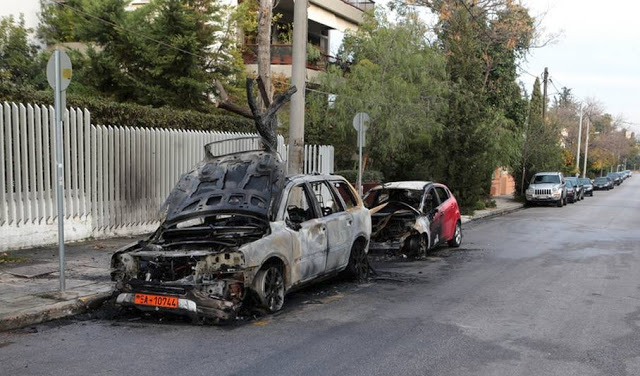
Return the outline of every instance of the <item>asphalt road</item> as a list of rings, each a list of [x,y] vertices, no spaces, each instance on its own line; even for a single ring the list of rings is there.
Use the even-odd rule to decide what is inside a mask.
[[[415,261],[378,259],[375,264],[379,277],[362,286],[343,281],[330,281],[289,296],[284,311],[277,315],[247,320],[225,327],[195,326],[183,321],[128,316],[109,319],[67,320],[0,335],[0,374],[5,375],[231,375],[640,375],[640,232],[636,229],[640,223],[640,176],[635,176],[611,192],[595,192],[594,197],[562,208],[550,207],[529,208],[501,217],[474,222],[463,227],[463,247],[457,250],[443,247],[426,259]]]

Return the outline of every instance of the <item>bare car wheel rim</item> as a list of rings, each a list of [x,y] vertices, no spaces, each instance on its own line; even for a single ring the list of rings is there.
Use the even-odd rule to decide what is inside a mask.
[[[456,223],[455,234],[454,236],[456,244],[461,244],[461,232],[460,225]]]
[[[354,247],[352,252],[353,264],[353,271],[357,279],[360,280],[365,279],[368,273],[368,269],[369,267],[366,253],[364,251],[364,247],[359,244]]]
[[[283,304],[284,296],[284,285],[282,276],[279,270],[275,267],[272,267],[267,270],[264,283],[265,300],[268,306],[269,310],[273,312],[279,310]]]
[[[419,251],[421,255],[426,255],[428,250],[428,241],[426,235],[422,235],[420,238],[420,240]]]

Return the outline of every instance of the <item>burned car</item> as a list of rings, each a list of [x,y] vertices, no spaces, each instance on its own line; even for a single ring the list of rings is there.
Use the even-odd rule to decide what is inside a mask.
[[[287,292],[304,284],[345,271],[359,278],[365,277],[369,270],[367,255],[371,224],[370,215],[353,188],[343,177],[331,175],[301,175],[285,177],[283,162],[277,153],[260,149],[216,156],[213,143],[206,146],[206,158],[190,172],[182,176],[163,206],[164,218],[155,233],[148,239],[118,250],[111,259],[112,280],[116,281],[117,303],[145,310],[163,311],[217,320],[232,319],[247,302],[257,303],[270,313],[280,310]]]
[[[430,249],[447,242],[451,247],[460,247],[462,240],[460,211],[456,200],[451,192],[445,185],[424,181],[388,182],[369,191],[363,200],[371,212],[372,218],[371,250],[399,251],[405,254],[424,255]]]

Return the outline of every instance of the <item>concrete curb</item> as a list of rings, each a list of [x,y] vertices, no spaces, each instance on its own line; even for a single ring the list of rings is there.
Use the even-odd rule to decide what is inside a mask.
[[[7,331],[58,319],[77,315],[99,307],[101,304],[112,296],[112,292],[103,292],[86,296],[71,300],[59,302],[54,304],[25,310],[10,314],[0,317],[0,331]]]
[[[502,209],[491,211],[468,217],[466,216],[462,216],[462,222],[463,224],[481,219],[486,219],[490,218],[504,215],[524,209],[524,204],[520,204],[511,208]]]

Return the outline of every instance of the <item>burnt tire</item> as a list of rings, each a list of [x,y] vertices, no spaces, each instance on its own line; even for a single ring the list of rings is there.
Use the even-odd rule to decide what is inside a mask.
[[[461,226],[460,222],[457,222],[456,225],[452,239],[448,241],[448,243],[449,247],[453,247],[456,248],[461,246],[462,240]]]
[[[347,274],[355,280],[359,282],[364,281],[368,278],[370,268],[366,251],[364,242],[360,241],[356,241],[352,247],[349,257],[349,261],[346,270]]]
[[[261,270],[256,274],[254,286],[262,307],[271,313],[279,311],[282,307],[284,303],[284,295],[285,291],[284,284],[284,279],[281,268],[275,265],[269,265]]]

